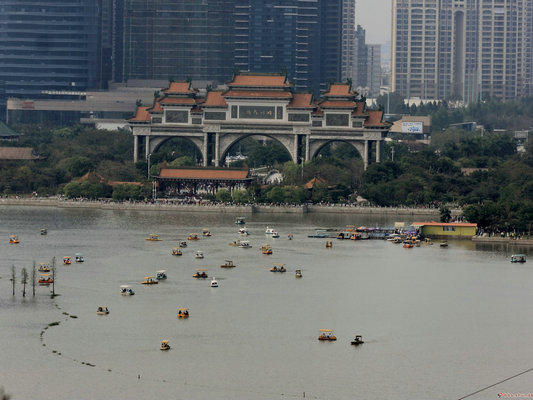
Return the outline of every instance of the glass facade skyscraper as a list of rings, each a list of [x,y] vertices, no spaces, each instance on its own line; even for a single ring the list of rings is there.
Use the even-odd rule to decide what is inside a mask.
[[[114,0],[114,57],[113,79],[118,82],[124,82],[130,79],[191,79],[224,81],[231,78],[233,69],[234,49],[234,1],[224,0]]]
[[[101,1],[69,0],[0,0],[0,102],[5,103],[6,97],[33,98],[63,97],[98,85],[98,67],[100,59],[99,45],[100,41],[99,25],[100,21]]]
[[[331,81],[339,81],[341,77],[342,43],[342,20],[343,0],[231,0],[114,0],[114,61],[113,76],[115,81],[122,82],[132,79],[182,79],[207,80],[222,83],[231,78],[234,70],[261,72],[278,72],[285,71],[297,90],[313,89],[316,93]]]

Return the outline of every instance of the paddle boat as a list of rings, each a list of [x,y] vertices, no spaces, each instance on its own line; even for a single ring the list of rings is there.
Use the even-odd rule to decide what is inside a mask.
[[[9,238],[9,244],[16,244],[20,243],[20,242],[17,235],[10,235]]]
[[[83,263],[84,262],[84,258],[83,254],[79,253],[76,253],[75,256],[75,262],[79,263]]]
[[[40,276],[38,282],[41,285],[46,285],[50,284],[54,282],[52,276],[51,278],[50,274],[40,274]]]
[[[208,276],[206,272],[206,269],[197,269],[197,271],[193,276],[193,278],[202,279],[208,278]]]
[[[70,265],[72,263],[71,258],[70,256],[64,256],[63,259],[63,264],[66,265]]]
[[[120,288],[120,293],[121,295],[130,296],[135,294],[135,293],[131,287],[132,286],[126,285],[121,285]]]
[[[413,242],[410,240],[405,240],[403,243],[403,248],[413,248],[414,246]]]
[[[170,350],[171,346],[170,348],[169,341],[167,340],[163,340],[161,341],[160,350],[164,351],[169,350]]]
[[[97,315],[105,315],[109,314],[109,311],[107,307],[103,306],[99,306],[96,311]]]
[[[361,335],[356,335],[354,339],[351,342],[352,345],[359,345],[364,343],[364,342]]]
[[[222,268],[234,268],[236,266],[233,262],[232,260],[226,260],[225,263],[220,266]]]
[[[422,242],[420,242],[424,245],[432,245],[434,244],[432,240],[430,239],[432,238],[424,238]]]
[[[302,276],[302,274],[301,269],[296,269],[295,272],[295,277],[297,278],[301,278]]]
[[[163,280],[167,279],[167,277],[166,270],[160,270],[156,272],[156,279],[159,280]]]
[[[245,224],[245,217],[236,217],[235,224],[237,224],[241,225]]]
[[[239,228],[239,234],[243,236],[246,236],[250,234],[246,227],[241,227],[243,228]]]
[[[333,341],[337,340],[336,336],[333,335],[333,330],[329,329],[320,329],[320,333],[318,337],[318,340],[325,341]]]
[[[241,241],[239,245],[237,246],[240,248],[250,248],[252,247],[248,241]]]
[[[329,234],[326,229],[316,229],[315,233],[313,234],[309,234],[308,237],[311,238],[328,238],[329,236]]]
[[[271,237],[274,238],[279,238],[280,236],[277,231],[273,231],[275,232],[272,232]]]
[[[187,239],[190,240],[200,240],[199,234],[197,233],[191,233],[189,234]]]
[[[332,242],[331,240],[327,240],[325,244],[326,248],[332,248]]]
[[[175,247],[174,249],[173,247],[171,254],[175,256],[181,256],[182,254],[182,252],[180,248],[179,247]]]
[[[46,228],[42,228],[40,231],[40,234],[43,235],[47,235],[47,230]]]
[[[197,259],[203,259],[204,257],[203,252],[199,250],[197,250],[194,257]]]
[[[182,248],[187,247],[187,242],[185,241],[180,241],[179,243],[179,247]]]
[[[269,255],[273,254],[273,251],[271,245],[267,244],[263,244],[265,245],[261,246],[261,250],[262,254]]]
[[[515,254],[511,256],[511,262],[514,263],[525,263],[526,261],[526,255],[522,254]]]
[[[43,272],[50,272],[51,269],[48,263],[40,263],[39,266],[38,271]]]
[[[288,240],[292,240],[293,238],[293,236],[290,232],[288,235]]]
[[[212,235],[209,230],[205,229],[202,230],[202,234],[204,237],[208,237],[212,236]]]
[[[158,281],[154,279],[156,278],[153,276],[147,276],[143,279],[145,280],[139,283],[149,285],[158,284]]]
[[[272,268],[270,268],[270,271],[273,272],[286,272],[285,264],[274,264]]]
[[[211,287],[215,288],[218,287],[218,282],[215,277],[213,277],[211,283]]]
[[[144,239],[146,240],[149,241],[161,241],[161,240],[157,234],[155,234],[152,233],[148,235],[150,236]]]
[[[267,226],[266,231],[265,229],[265,234],[267,235],[271,235],[276,232],[274,229]]]
[[[179,318],[184,319],[189,317],[189,312],[188,308],[180,308],[178,309],[177,318]]]
[[[228,245],[236,247],[240,246],[241,242],[240,240],[236,240],[234,241],[229,243]]]
[[[448,247],[448,245],[447,241],[443,240],[439,245],[441,247]]]

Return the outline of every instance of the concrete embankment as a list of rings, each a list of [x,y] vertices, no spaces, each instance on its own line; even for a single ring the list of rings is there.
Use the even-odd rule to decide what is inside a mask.
[[[533,239],[512,239],[508,237],[496,237],[478,236],[474,236],[472,239],[473,242],[480,243],[506,244],[513,246],[533,246]]]
[[[364,215],[386,215],[409,216],[421,216],[425,217],[432,216],[436,221],[439,217],[439,210],[423,208],[403,208],[363,207],[332,205],[312,205],[290,206],[262,205],[245,205],[181,204],[176,204],[164,202],[151,203],[135,202],[92,201],[88,200],[79,201],[52,199],[21,199],[5,198],[0,200],[0,205],[35,206],[42,206],[66,208],[88,208],[120,210],[173,211],[225,213],[239,215],[247,215],[255,213],[274,214],[288,213],[292,214],[321,213]],[[462,215],[460,210],[452,210],[452,216]]]

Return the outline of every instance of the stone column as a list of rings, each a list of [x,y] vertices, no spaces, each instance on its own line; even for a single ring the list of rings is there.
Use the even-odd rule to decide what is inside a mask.
[[[305,136],[305,161],[308,161],[310,158],[310,135],[308,134],[306,135]]]
[[[219,167],[220,165],[220,143],[219,145],[220,133],[218,132],[216,133],[215,134],[215,167]]]
[[[380,163],[381,153],[381,142],[382,141],[378,140],[376,142],[376,163]]]
[[[134,135],[134,162],[136,163],[138,160],[138,136],[136,135]]]
[[[368,166],[368,158],[369,148],[369,144],[368,140],[365,140],[364,145],[364,151],[363,158],[364,166],[364,170],[366,170]]]
[[[298,134],[295,134],[293,140],[293,159],[295,163],[297,163],[299,162],[298,157]]]
[[[147,134],[145,137],[145,159],[148,160],[148,157],[150,153],[150,138]]]
[[[209,133],[204,133],[203,138],[202,154],[203,156],[203,166],[206,167],[208,166],[207,153],[208,134]]]

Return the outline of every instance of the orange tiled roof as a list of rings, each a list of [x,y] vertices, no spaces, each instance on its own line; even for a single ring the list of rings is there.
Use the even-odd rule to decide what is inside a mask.
[[[186,179],[227,180],[246,180],[248,177],[248,170],[234,170],[225,168],[215,169],[166,169],[164,168],[160,170],[159,178]]]
[[[383,111],[375,110],[370,110],[372,111],[367,111],[368,117],[365,122],[363,126],[382,126],[384,125],[382,121],[382,119]]]
[[[211,91],[209,92],[208,92],[205,100],[202,105],[203,106],[210,107],[210,106],[214,107],[218,107],[227,106],[227,104],[223,96],[222,97],[223,92],[221,91]]]
[[[415,226],[445,226],[464,227],[477,227],[477,223],[448,223],[436,222],[432,221],[430,222],[414,222],[410,225],[417,227]]]
[[[282,87],[288,87],[292,86],[290,82],[286,79],[286,76],[282,75],[268,75],[259,74],[255,75],[236,75],[232,82],[227,82],[228,86],[233,87],[237,86],[258,87],[271,87],[275,86]]]
[[[324,93],[324,96],[352,96],[356,93],[350,90],[350,86],[347,84],[331,84],[329,88],[328,92]]]
[[[162,113],[163,111],[163,110],[160,103],[159,102],[159,98],[158,101],[157,99],[152,107],[153,108],[148,109],[148,112],[153,113]]]
[[[356,103],[352,101],[344,100],[326,100],[319,104],[323,108],[352,108],[356,107]]]
[[[160,103],[164,104],[179,105],[195,105],[197,101],[193,98],[188,97],[184,98],[177,98],[167,97],[165,98],[160,100]]]
[[[148,112],[147,111],[149,107],[143,106],[139,106],[141,107],[137,107],[136,114],[134,117],[128,119],[129,121],[136,122],[146,122],[150,121],[150,116]]]
[[[356,106],[357,108],[352,112],[352,116],[360,116],[365,115],[364,112],[364,107],[365,103],[363,102],[356,102]]]
[[[282,91],[257,91],[249,90],[251,91],[245,90],[230,90],[224,93],[224,97],[242,97],[253,98],[257,97],[276,98],[291,98],[293,93]]]
[[[312,108],[316,107],[312,104],[313,97],[312,94],[302,93],[295,93],[291,101],[287,106],[289,108]]]
[[[313,178],[310,180],[305,184],[304,183],[304,188],[310,189],[314,187],[315,185],[326,182],[323,178],[319,177],[317,178]]]
[[[171,82],[169,88],[164,89],[163,92],[169,94],[190,94],[195,93],[198,91],[195,89],[191,88],[191,84],[190,82],[186,82],[180,81],[182,82]]]

